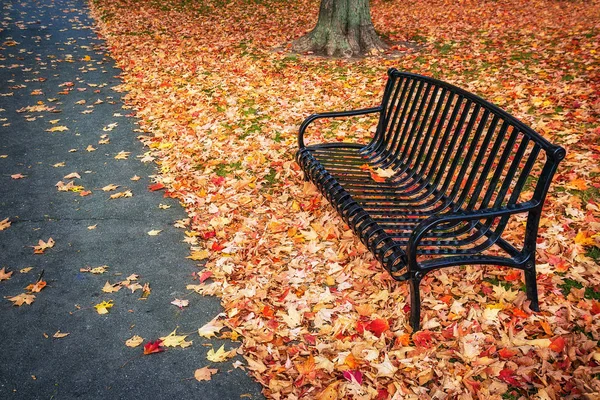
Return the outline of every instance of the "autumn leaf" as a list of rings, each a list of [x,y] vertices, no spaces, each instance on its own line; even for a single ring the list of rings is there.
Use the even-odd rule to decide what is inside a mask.
[[[81,177],[77,172],[73,172],[63,177],[63,179],[73,179],[78,178],[76,179],[81,179]]]
[[[386,178],[380,176],[372,172],[370,174],[371,179],[374,181],[379,183],[386,182]]]
[[[111,199],[123,198],[132,197],[133,195],[133,194],[130,190],[126,190],[128,191],[119,192],[111,195],[110,198]]]
[[[195,379],[198,381],[209,381],[212,379],[212,375],[216,374],[218,371],[218,369],[214,369],[206,367],[202,367],[204,368],[197,369],[194,374]]]
[[[32,246],[34,250],[34,254],[43,254],[47,248],[48,249],[54,247],[55,243],[55,241],[51,238],[49,238],[46,243],[45,241],[39,240],[38,245],[34,246]]]
[[[395,170],[392,168],[383,169],[381,168],[377,168],[374,172],[376,175],[382,178],[389,178],[395,175]]]
[[[61,132],[69,130],[68,127],[64,126],[55,126],[53,127],[45,130],[48,132]]]
[[[193,344],[191,341],[186,341],[187,335],[176,335],[176,329],[168,335],[160,338],[163,346],[168,347],[178,347],[185,348]]]
[[[20,268],[19,272],[24,274],[29,272],[34,268],[32,267],[26,267],[21,269]]]
[[[222,324],[217,322],[216,319],[214,319],[200,328],[198,330],[198,334],[203,337],[208,338],[215,336],[216,336],[216,333],[220,332],[220,330],[224,328]]]
[[[126,346],[134,348],[138,346],[142,343],[144,339],[141,337],[137,335],[134,335],[134,336],[127,340],[126,340],[125,344]]]
[[[14,271],[6,271],[6,267],[2,267],[4,268],[0,269],[0,281],[7,280],[12,276],[13,272]]]
[[[559,353],[563,351],[565,347],[565,341],[564,337],[560,336],[559,336],[552,340],[549,346],[550,349],[555,352]]]
[[[162,340],[159,339],[153,342],[149,342],[145,344],[143,350],[143,354],[146,355],[162,352],[166,350],[162,347]]]
[[[119,284],[111,284],[107,281],[104,286],[103,285],[102,291],[106,293],[112,293],[117,292],[121,289],[121,285]]]
[[[172,301],[171,304],[175,305],[181,309],[188,306],[189,304],[189,300],[176,299]]]
[[[152,230],[146,233],[151,236],[155,236],[159,235],[162,230]]]
[[[67,332],[62,332],[59,330],[55,333],[54,333],[52,337],[55,338],[63,338],[71,334]]]
[[[102,190],[106,192],[108,191],[112,191],[118,188],[120,186],[118,185],[110,184],[101,188]]]
[[[36,296],[32,294],[29,294],[23,293],[16,296],[7,298],[10,301],[12,301],[14,306],[21,306],[24,304],[31,305],[34,301]]]
[[[105,314],[109,313],[109,309],[113,307],[114,305],[112,300],[107,301],[104,301],[100,303],[95,305],[94,308],[96,308],[98,314]]]
[[[131,153],[132,152],[120,151],[114,158],[118,160],[123,160],[128,159],[128,158]]]
[[[213,348],[210,349],[207,354],[207,358],[209,361],[216,362],[223,362],[232,357],[235,356],[235,350],[227,351],[224,350],[224,345],[223,345],[215,352]]]
[[[149,191],[157,191],[165,188],[164,184],[163,184],[159,182],[148,186]]]
[[[36,293],[40,292],[43,288],[45,288],[47,284],[46,281],[40,280],[35,283],[36,284],[30,284],[24,289],[32,293]]]
[[[8,229],[11,225],[11,221],[7,218],[5,219],[0,221],[0,231],[2,231]]]
[[[14,180],[22,179],[26,177],[26,176],[20,173],[16,174],[12,174],[11,177]]]
[[[187,258],[196,261],[200,261],[205,259],[209,257],[210,255],[210,253],[206,250],[198,250],[200,251],[195,251],[191,252],[190,256],[186,257]]]

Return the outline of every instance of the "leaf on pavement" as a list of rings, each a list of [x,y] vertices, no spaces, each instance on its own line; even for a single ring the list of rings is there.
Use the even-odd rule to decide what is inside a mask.
[[[214,369],[206,367],[202,367],[204,368],[197,369],[194,374],[195,379],[198,381],[210,381],[213,375],[217,373],[219,369]]]
[[[54,247],[55,243],[55,241],[51,238],[49,238],[47,242],[45,242],[41,240],[39,240],[38,245],[34,246],[32,246],[34,250],[34,254],[43,254],[47,248],[48,249]]]
[[[18,295],[13,297],[9,297],[8,300],[12,301],[14,306],[21,306],[24,304],[31,305],[34,301],[36,296],[32,294],[31,294],[22,293]]]
[[[215,353],[214,348],[210,349],[207,354],[207,359],[213,362],[223,362],[232,357],[236,355],[236,350],[225,351],[224,346],[223,344]]]
[[[11,225],[11,220],[10,222],[9,218],[3,219],[5,220],[0,221],[0,231],[1,231],[8,229]]]
[[[162,347],[162,340],[159,339],[153,342],[149,342],[145,344],[143,350],[143,354],[146,355],[162,352],[166,350]]]
[[[112,299],[108,301],[104,301],[100,303],[95,305],[94,308],[96,308],[98,314],[106,314],[110,311],[108,310],[114,306]]]
[[[141,337],[137,335],[134,335],[134,336],[127,340],[126,339],[125,345],[133,348],[138,346],[142,343],[144,339]]]
[[[193,341],[185,341],[187,335],[176,335],[176,329],[168,335],[160,338],[160,339],[165,347],[175,347],[179,346],[180,347],[185,348],[191,345]]]
[[[0,281],[7,280],[12,276],[13,272],[14,271],[6,271],[6,267],[2,267],[4,268],[0,269]]]

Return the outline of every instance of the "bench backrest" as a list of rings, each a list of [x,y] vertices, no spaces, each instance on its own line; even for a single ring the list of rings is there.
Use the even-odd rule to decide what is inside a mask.
[[[559,162],[565,155],[564,149],[553,145],[527,126],[509,114],[479,97],[457,87],[435,79],[390,69],[382,103],[383,109],[377,130],[372,142],[367,147],[371,158],[383,167],[406,171],[405,185],[414,187],[427,183],[433,192],[443,197],[455,211],[503,207],[529,201],[543,203],[551,179]]]

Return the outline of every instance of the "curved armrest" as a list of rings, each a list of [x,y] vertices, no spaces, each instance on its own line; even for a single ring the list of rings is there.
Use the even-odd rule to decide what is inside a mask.
[[[430,231],[440,224],[451,222],[468,221],[490,218],[503,217],[515,214],[519,214],[531,211],[539,207],[539,202],[533,201],[526,202],[507,207],[493,208],[482,210],[463,212],[449,213],[434,215],[430,217],[418,224],[412,233],[409,239],[407,249],[407,258],[410,265],[416,266],[417,248],[420,242],[426,235]]]
[[[369,108],[354,110],[338,112],[327,112],[323,113],[313,114],[307,117],[302,123],[299,130],[298,139],[298,144],[300,149],[305,148],[304,139],[304,134],[309,124],[318,119],[325,118],[330,118],[345,117],[363,115],[379,112],[381,112],[383,108],[381,106]]]

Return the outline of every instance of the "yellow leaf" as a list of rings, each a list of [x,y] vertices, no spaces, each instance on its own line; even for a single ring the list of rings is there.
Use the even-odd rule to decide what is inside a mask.
[[[46,129],[46,131],[51,132],[60,132],[69,130],[68,127],[64,126],[55,126],[49,129]]]
[[[576,236],[574,240],[576,244],[584,246],[592,246],[596,244],[595,239],[594,241],[593,237],[588,236],[588,232],[584,231],[579,231]]]
[[[207,354],[207,358],[209,361],[216,362],[223,362],[232,357],[235,355],[235,351],[225,351],[224,349],[224,345],[223,345],[215,352],[213,348],[210,349]]]
[[[146,233],[151,236],[156,236],[161,232],[163,231],[161,230],[152,230]]]
[[[187,335],[176,335],[176,329],[165,337],[159,339],[163,341],[162,345],[166,347],[175,347],[179,346],[180,347],[185,348],[191,345],[193,341],[185,341]]]
[[[341,383],[338,381],[334,381],[336,382],[331,383],[327,388],[317,395],[316,398],[318,400],[336,400],[339,398],[338,395],[338,387]]]
[[[566,184],[565,183],[565,188],[569,189],[580,190],[584,190],[588,189],[588,187],[587,183],[584,179],[578,178],[573,180],[572,180]]]
[[[196,261],[200,261],[205,259],[209,257],[210,253],[206,250],[203,250],[199,251],[195,251],[191,252],[190,256],[186,257],[187,258]]]
[[[135,335],[129,339],[125,342],[126,346],[131,347],[133,348],[138,346],[142,343],[144,339],[141,337],[137,335]]]
[[[114,306],[112,305],[114,305],[112,300],[107,301],[104,301],[94,306],[99,314],[106,314],[110,311],[108,310]]]

